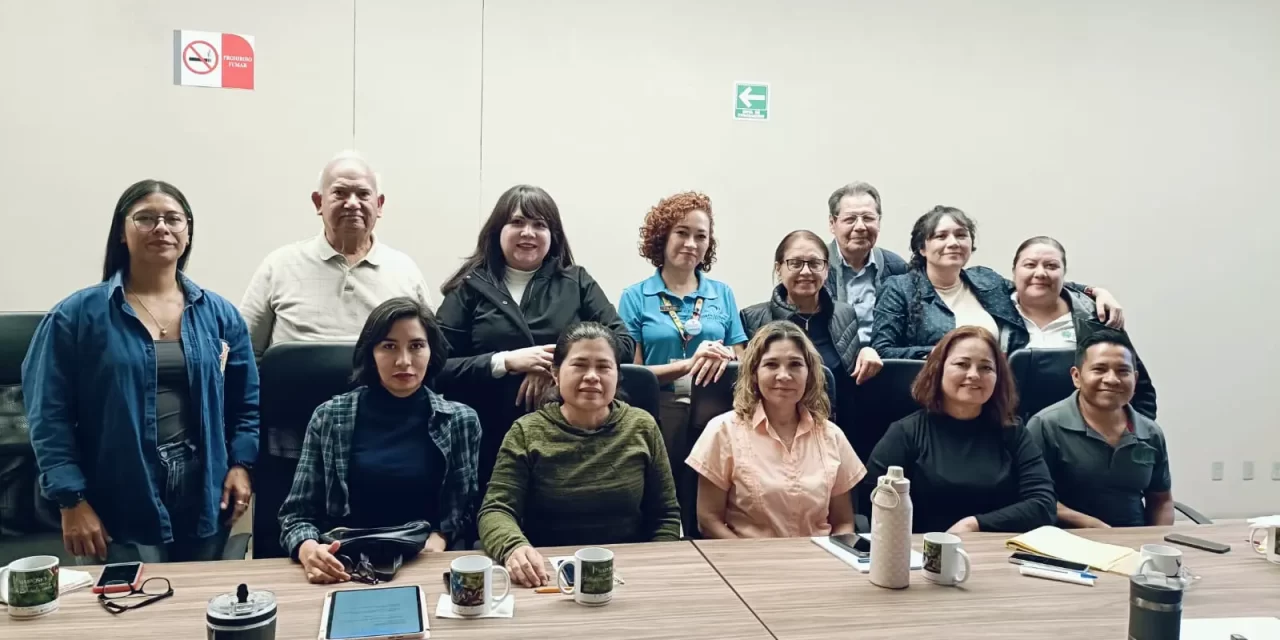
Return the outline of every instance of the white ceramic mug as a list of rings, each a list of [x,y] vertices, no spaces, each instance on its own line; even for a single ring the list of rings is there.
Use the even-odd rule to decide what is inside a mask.
[[[563,594],[572,594],[575,602],[590,606],[599,606],[607,604],[612,600],[614,585],[614,569],[613,565],[614,555],[611,550],[597,547],[588,547],[576,552],[572,560],[567,560],[557,567],[556,574],[557,586]],[[565,574],[565,566],[572,566],[574,585],[568,585]]]
[[[923,575],[925,579],[936,584],[949,586],[961,584],[966,581],[970,574],[970,558],[962,548],[962,541],[958,536],[948,533],[935,532],[925,534],[923,540]]]
[[[1280,565],[1280,525],[1256,525],[1251,528],[1249,541],[1252,548],[1258,553],[1265,556],[1268,561]],[[1256,540],[1259,530],[1264,534],[1261,540]]]
[[[462,616],[480,616],[488,613],[509,595],[511,583],[509,574],[504,567],[495,565],[489,557],[481,555],[469,555],[456,558],[451,562],[450,591],[453,613]],[[500,596],[495,597],[493,591],[493,572],[501,572],[505,578],[505,588]]]
[[[7,603],[8,615],[14,618],[32,618],[42,616],[57,610],[59,606],[59,559],[54,556],[33,556],[16,560],[0,570],[0,602]]]
[[[1142,561],[1136,573],[1151,575],[1162,575],[1168,578],[1181,580],[1183,578],[1182,553],[1179,549],[1166,545],[1156,544],[1147,544],[1140,547]]]

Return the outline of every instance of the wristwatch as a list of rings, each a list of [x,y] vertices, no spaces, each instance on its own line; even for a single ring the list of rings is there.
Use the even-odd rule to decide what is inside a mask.
[[[86,499],[83,491],[76,491],[74,492],[68,492],[60,493],[55,497],[60,509],[70,509],[75,507]]]

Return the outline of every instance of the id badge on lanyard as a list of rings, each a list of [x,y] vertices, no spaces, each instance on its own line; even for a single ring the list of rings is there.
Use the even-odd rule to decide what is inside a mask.
[[[689,357],[688,347],[693,338],[701,334],[703,328],[700,319],[700,315],[705,299],[701,297],[696,298],[693,312],[687,322],[681,320],[677,311],[675,302],[662,295],[663,308],[670,316],[682,342],[682,351],[684,359]],[[684,375],[673,383],[674,390],[677,396],[690,396],[692,383],[691,375]]]

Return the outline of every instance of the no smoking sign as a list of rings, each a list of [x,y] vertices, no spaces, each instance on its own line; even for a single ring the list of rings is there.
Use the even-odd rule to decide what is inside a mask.
[[[254,40],[252,36],[227,33],[179,30],[174,32],[175,39],[174,52],[174,83],[178,85],[223,88],[254,89]]]
[[[203,75],[211,73],[217,68],[219,55],[217,49],[211,44],[202,40],[198,40],[185,45],[181,55],[183,66],[192,73]]]

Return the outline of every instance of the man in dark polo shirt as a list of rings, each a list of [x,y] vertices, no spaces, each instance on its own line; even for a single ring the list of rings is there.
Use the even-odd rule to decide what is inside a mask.
[[[1056,486],[1058,521],[1066,527],[1097,528],[1172,524],[1175,515],[1165,437],[1158,424],[1132,409],[1129,403],[1134,394],[1137,377],[1135,353],[1126,336],[1113,330],[1098,330],[1077,345],[1076,361],[1071,373],[1077,391],[1069,397],[1044,409],[1030,419],[1027,430],[1040,446]]]

